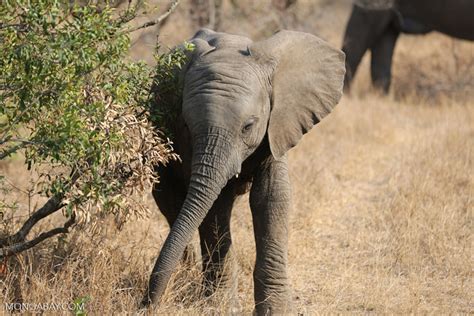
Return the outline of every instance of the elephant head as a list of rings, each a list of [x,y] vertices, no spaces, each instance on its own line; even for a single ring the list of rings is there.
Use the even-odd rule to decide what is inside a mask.
[[[273,156],[278,160],[291,148],[317,123],[330,113],[341,97],[344,73],[344,54],[313,35],[298,32],[280,31],[265,41],[253,42],[248,38],[202,29],[190,41],[195,47],[180,73],[183,90],[182,95],[182,114],[191,138],[192,148],[191,171],[187,195],[181,210],[169,233],[154,267],[150,280],[148,292],[144,300],[145,305],[158,300],[165,289],[173,269],[177,266],[184,250],[218,196],[229,180],[240,173],[243,162],[264,143],[268,145]]]

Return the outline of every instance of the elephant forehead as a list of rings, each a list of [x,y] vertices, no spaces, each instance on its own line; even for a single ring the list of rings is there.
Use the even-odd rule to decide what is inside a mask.
[[[216,33],[208,38],[209,44],[217,48],[218,50],[223,49],[231,49],[244,50],[253,42],[248,38],[243,36],[221,33]]]
[[[185,93],[185,97],[193,98],[199,96],[209,99],[214,98],[220,98],[224,97],[232,99],[244,99],[251,98],[258,95],[262,89],[260,77],[251,64],[244,62],[239,63],[235,62],[213,62],[211,63],[199,63],[193,66],[186,75],[184,89]]]
[[[184,116],[187,123],[190,128],[203,122],[212,122],[217,125],[221,124],[226,128],[238,128],[245,119],[252,115],[258,115],[264,112],[265,106],[265,96],[269,99],[269,94],[262,87],[260,75],[249,65],[244,63],[239,64],[219,63],[214,62],[211,64],[197,64],[186,73],[183,95],[183,102],[182,107]]]

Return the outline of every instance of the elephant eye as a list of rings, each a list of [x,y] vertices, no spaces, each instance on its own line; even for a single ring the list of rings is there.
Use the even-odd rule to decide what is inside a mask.
[[[257,118],[253,117],[246,121],[242,128],[242,133],[244,134],[249,132],[253,127],[258,120]]]

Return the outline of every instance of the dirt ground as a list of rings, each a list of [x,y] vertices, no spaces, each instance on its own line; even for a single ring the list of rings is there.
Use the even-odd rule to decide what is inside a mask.
[[[389,96],[379,96],[371,90],[367,55],[360,67],[352,95],[344,97],[333,113],[309,133],[289,155],[293,208],[290,215],[289,268],[295,314],[366,313],[474,313],[473,253],[474,165],[474,44],[434,33],[424,36],[402,36],[396,48],[392,91]],[[87,310],[91,314],[134,313],[141,297],[154,261],[169,229],[149,196],[150,218],[129,221],[121,231],[107,224],[98,232],[77,231],[62,239],[51,241],[21,257],[21,270],[30,274],[20,279],[23,299],[29,302],[70,302],[79,297],[88,296]],[[234,1],[238,6],[224,0],[221,30],[250,36],[255,39],[266,37],[281,27],[314,33],[340,48],[345,25],[350,9],[349,1],[299,1],[284,13],[273,8],[269,1]],[[251,314],[253,307],[253,285],[252,274],[255,257],[253,233],[248,197],[244,196],[237,202],[232,219],[233,245],[239,268],[238,303],[234,314]],[[178,269],[157,313],[179,315],[220,314],[227,311],[227,302],[199,299],[200,265]],[[191,36],[198,28],[190,15],[188,1],[182,1],[178,10],[161,30],[159,38],[165,46],[171,46]],[[156,42],[156,30],[134,34],[132,58],[152,61],[153,48]],[[20,162],[14,161],[0,169],[19,186],[28,184],[28,178],[19,171]],[[13,278],[7,277],[0,285],[2,300],[8,301]],[[25,197],[18,197],[21,207],[27,208]]]

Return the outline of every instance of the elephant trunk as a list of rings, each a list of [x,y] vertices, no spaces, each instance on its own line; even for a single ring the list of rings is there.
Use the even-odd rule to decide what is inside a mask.
[[[143,306],[158,302],[162,295],[173,271],[178,264],[186,247],[202,222],[222,189],[233,175],[240,172],[240,164],[234,163],[238,160],[232,154],[230,143],[223,132],[208,131],[195,138],[194,142],[190,181],[186,198],[179,214],[171,229],[153,269],[149,282],[148,290],[142,302]]]

